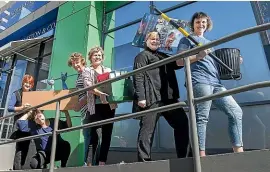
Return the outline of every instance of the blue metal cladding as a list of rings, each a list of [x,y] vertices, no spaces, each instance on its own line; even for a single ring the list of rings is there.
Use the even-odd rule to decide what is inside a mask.
[[[58,8],[55,9],[44,15],[32,22],[18,30],[8,36],[0,41],[0,47],[10,42],[11,41],[26,39],[30,39],[39,37],[45,34],[48,34],[45,36],[50,36],[54,34],[54,30],[55,28],[58,10]]]
[[[43,6],[49,2],[50,1],[36,1],[38,2],[32,1],[18,1],[9,8],[4,11],[0,14],[0,33],[2,32],[22,19],[31,13],[35,11]]]

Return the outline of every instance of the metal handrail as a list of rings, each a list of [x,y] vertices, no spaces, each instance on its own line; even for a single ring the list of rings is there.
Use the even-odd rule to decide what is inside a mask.
[[[189,78],[187,81],[188,86],[187,90],[189,95],[188,99],[190,110],[190,118],[189,123],[192,124],[191,130],[192,138],[192,146],[196,148],[196,151],[192,151],[195,156],[194,163],[198,165],[199,168],[196,168],[196,172],[200,172],[201,170],[200,159],[198,153],[198,143],[195,136],[196,134],[195,115],[194,108],[194,104],[197,103],[235,93],[241,93],[239,92],[270,86],[270,82],[267,81],[248,85],[214,94],[210,96],[206,96],[198,98],[194,98],[193,95],[192,86],[190,77],[191,75],[189,58],[186,57],[196,54],[198,52],[229,41],[246,35],[261,31],[266,30],[270,28],[270,23],[250,28],[230,35],[209,43],[184,52],[173,56],[168,58],[135,70],[122,75],[99,83],[94,85],[74,92],[69,94],[49,101],[33,107],[24,110],[18,113],[13,114],[5,117],[1,117],[0,120],[2,120],[19,114],[24,113],[35,108],[38,108],[52,103],[57,102],[56,106],[56,110],[55,123],[56,123],[54,131],[49,133],[27,137],[19,139],[13,140],[15,142],[26,140],[29,140],[33,138],[38,138],[45,135],[53,135],[53,141],[51,153],[50,164],[50,172],[53,172],[54,168],[55,153],[56,147],[57,134],[89,127],[98,126],[126,119],[133,118],[146,115],[150,112],[161,112],[169,110],[178,108],[187,104],[181,102],[157,108],[135,113],[130,114],[100,121],[61,130],[59,130],[57,125],[59,120],[60,111],[59,106],[61,100],[71,97],[78,94],[95,88],[103,84],[108,84],[131,76],[137,73],[141,72],[161,66],[174,61],[181,58],[185,58],[186,74]],[[12,141],[6,142],[0,143],[0,145],[5,144],[13,142]]]
[[[100,86],[104,84],[108,84],[119,80],[127,78],[137,73],[143,72],[169,63],[178,60],[178,59],[193,55],[201,51],[218,45],[232,40],[240,37],[258,32],[265,30],[270,29],[270,23],[266,23],[268,24],[264,24],[249,28],[238,32],[221,38],[204,45],[200,46],[184,52],[175,55],[159,61],[151,64],[132,71],[108,80],[100,82],[91,86],[81,89],[78,90],[68,94],[51,100],[46,102],[26,109],[21,111],[4,117],[0,117],[0,121],[1,120],[21,114],[25,113],[30,110],[34,109],[63,100],[64,99],[77,95],[86,91],[91,90]]]
[[[251,90],[260,88],[269,87],[270,87],[270,81],[261,81],[263,82],[259,82],[246,85],[231,89],[227,90],[217,93],[212,94],[208,96],[206,96],[195,98],[194,99],[195,104],[196,104],[207,101],[222,97],[227,96],[234,94]]]
[[[168,110],[175,109],[180,108],[178,107],[183,107],[187,106],[185,102],[180,102],[176,103],[164,106],[157,108],[134,113],[120,116],[104,120],[90,123],[82,125],[59,130],[55,130],[58,134],[81,129],[85,128],[89,128],[93,127],[107,124],[115,122],[132,118],[137,118],[146,115],[146,114],[164,112]],[[21,138],[7,141],[3,142],[0,142],[0,145],[2,145],[17,142],[29,140],[39,138],[45,136],[49,136],[53,134],[54,133],[50,132],[48,133],[31,136]]]

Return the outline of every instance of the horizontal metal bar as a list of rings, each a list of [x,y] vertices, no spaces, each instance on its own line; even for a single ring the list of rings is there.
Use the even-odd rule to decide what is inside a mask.
[[[82,125],[56,131],[58,132],[56,133],[62,133],[80,129],[93,127],[107,124],[127,119],[140,117],[146,115],[148,114],[146,113],[151,113],[155,112],[157,113],[162,112],[187,106],[185,102],[178,102],[180,103],[176,103],[169,105],[163,106],[158,108],[147,110],[140,112],[130,114],[116,117],[109,119],[104,120],[91,123]],[[270,81],[265,81],[263,82],[262,82],[251,84],[228,90],[208,96],[201,97],[199,98],[195,98],[194,101],[195,104],[221,97],[230,95],[249,90],[265,87],[269,87],[270,85]],[[43,136],[52,135],[52,132],[43,134],[27,137],[22,138],[5,142],[0,143],[0,145],[16,142],[22,141],[29,140],[42,137]]]
[[[108,34],[116,31],[127,27],[135,24],[140,22],[142,19],[143,18],[138,18],[140,19],[137,19],[133,21],[127,23],[114,28],[109,30],[104,33],[107,34]]]
[[[90,123],[79,126],[75,126],[73,127],[60,130],[56,131],[59,133],[62,133],[71,131],[80,129],[93,127],[107,124],[132,118],[136,118],[147,115],[147,114],[152,113],[158,113],[167,111],[187,106],[185,102],[180,102],[176,103],[160,107],[143,111],[130,114],[116,117],[100,121]]]
[[[140,19],[137,19],[133,21],[127,23],[114,28],[109,30],[104,33],[106,34],[110,34],[108,33],[114,32],[121,29],[125,28],[134,24],[135,24],[139,23],[142,19],[143,18],[138,18]],[[166,13],[181,7],[183,7],[191,4],[196,2],[198,1],[187,1],[182,3],[181,3],[169,8],[162,10],[163,13]]]
[[[25,61],[28,61],[33,63],[37,63],[38,60],[37,59],[38,57],[34,58],[32,58],[22,54],[15,51],[12,51],[13,53],[23,57],[27,60]],[[45,57],[52,54],[50,53],[52,52],[45,54],[41,56],[40,57],[41,58]],[[49,65],[43,62],[41,64],[45,66],[47,66]]]
[[[105,12],[105,14],[107,14],[121,8],[130,4],[136,1],[130,1],[126,3],[117,7],[112,9]],[[109,2],[105,2],[103,3],[107,3]]]
[[[111,79],[106,80],[104,81],[82,89],[75,91],[64,96],[59,97],[46,102],[21,111],[4,117],[0,117],[0,121],[1,120],[20,114],[25,113],[30,110],[54,103],[60,100],[61,100],[77,95],[86,91],[91,90],[100,86],[104,84],[108,84],[122,79],[127,78],[137,73],[143,72],[148,70],[153,69],[177,60],[184,57],[193,55],[201,51],[215,46],[232,40],[240,37],[258,32],[265,30],[270,29],[270,23],[260,25],[246,29],[230,35],[221,38],[204,45],[197,47],[167,58],[151,64],[143,67],[124,74]]]
[[[52,132],[48,132],[50,133],[47,133],[36,135],[25,137],[21,138],[8,141],[4,142],[0,142],[0,146],[1,145],[12,143],[19,142],[23,141],[30,140],[38,138],[45,136],[49,136],[52,135]]]
[[[198,1],[187,1],[183,2],[179,4],[173,6],[169,8],[162,10],[160,10],[164,13],[166,13],[174,10],[180,8],[191,4],[196,2]]]
[[[219,98],[226,96],[233,95],[231,94],[236,94],[242,92],[251,90],[266,87],[270,87],[270,81],[262,81],[264,82],[259,82],[238,87],[239,88],[235,88],[217,93],[207,96],[200,97],[198,98],[194,98],[194,103],[196,104],[207,101]]]
[[[155,112],[157,113],[162,112],[187,106],[185,102],[179,102],[177,103],[176,103],[168,105],[153,109],[143,111],[126,115],[121,116],[108,119],[100,121],[94,122],[87,124],[82,125],[68,128],[67,129],[57,130],[57,134],[80,129],[93,127],[102,125],[112,123],[123,120],[133,118],[135,118],[146,115],[149,113],[153,113]],[[11,143],[24,141],[39,138],[44,136],[48,136],[52,135],[52,132],[48,132],[50,133],[47,133],[31,136],[13,140],[8,141],[4,142],[0,142],[0,145],[8,144]]]
[[[33,48],[36,48],[34,47],[42,43],[46,43],[54,40],[56,39],[52,36],[51,36],[46,39],[40,42],[36,43],[24,48],[17,52],[19,52],[19,53],[29,50]]]
[[[15,50],[13,49],[17,49],[16,48],[24,46],[27,42],[28,41],[25,42],[22,44],[8,51],[3,54],[0,54],[0,57],[5,57],[5,55],[13,51]],[[46,39],[41,42],[47,42],[55,38],[52,36],[50,37],[49,37]],[[32,45],[35,46],[41,43],[40,41],[39,43],[36,43]],[[24,48],[23,52],[25,50]],[[19,52],[21,52],[20,50]]]

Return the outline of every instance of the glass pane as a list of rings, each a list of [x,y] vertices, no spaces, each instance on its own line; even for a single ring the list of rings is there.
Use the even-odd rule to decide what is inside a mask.
[[[16,64],[16,68],[15,73],[13,77],[12,83],[10,83],[10,88],[9,88],[11,92],[15,92],[13,91],[17,90],[21,88],[21,85],[22,79],[26,72],[26,70],[28,63],[26,60],[17,60]],[[9,99],[8,97],[7,101]]]
[[[203,11],[209,14],[214,24],[212,31],[206,32],[205,37],[211,40],[215,40],[227,35],[231,34],[250,27],[256,26],[256,23],[250,2],[197,2],[181,8],[167,13],[169,17],[182,19],[185,20],[190,20],[193,14],[199,11]],[[233,80],[223,81],[222,82],[225,86],[228,89],[244,85],[261,81],[270,80],[269,70],[261,40],[259,33],[246,36],[240,38],[223,44],[215,47],[215,49],[224,48],[239,48],[244,59],[244,61],[241,67],[242,79],[237,81]],[[234,95],[234,96],[238,102],[251,102],[265,100],[270,100],[270,93],[269,88],[263,88],[259,89]],[[185,97],[186,91],[184,84],[183,75],[177,77],[179,78],[178,83],[181,85],[180,88],[181,95]],[[243,18],[249,18],[249,20],[243,20]],[[242,13],[239,13],[239,9],[241,9]],[[177,72],[178,76],[182,72]]]
[[[253,3],[257,3],[258,5],[259,11],[258,18],[260,18],[261,22],[259,22],[260,24],[263,23],[269,23],[270,21],[270,2],[259,1],[257,2],[251,2]],[[268,44],[270,41],[270,30],[267,30],[267,32]]]
[[[112,12],[107,14],[107,21],[111,24],[107,24],[107,28],[113,29],[112,28],[120,26],[127,23],[143,17],[144,13],[149,13],[150,11],[149,7],[150,3],[145,1],[146,2],[135,2],[123,7]],[[112,26],[109,26],[110,25]]]
[[[113,56],[114,58],[114,62],[113,66],[115,70],[118,70],[124,68],[126,69],[124,70],[131,71],[133,68],[134,59],[139,52],[140,52],[140,48],[132,46],[131,42],[123,45],[115,47],[113,50],[114,54]]]
[[[243,118],[243,141],[245,150],[264,149],[269,149],[270,134],[269,125],[270,125],[269,120],[269,116],[270,110],[268,105],[261,105],[259,106],[248,106],[242,107],[243,113],[244,113]],[[212,109],[210,113],[210,120],[207,127],[206,146],[209,153],[213,153],[228,152],[232,151],[231,145],[228,133],[228,119],[226,115],[222,112],[216,109]]]
[[[203,11],[209,14],[214,22],[214,26],[212,31],[206,33],[205,37],[211,40],[219,39],[219,38],[256,25],[256,23],[250,2],[197,2],[195,3],[168,13],[169,17],[189,20],[194,13],[198,11]],[[259,34],[255,33],[226,43],[215,47],[215,49],[226,47],[239,48],[244,59],[242,66],[241,64],[242,79],[238,81],[231,80],[222,82],[228,89],[251,83],[262,81],[269,80],[269,71],[265,55],[260,38]],[[242,107],[243,113],[243,140],[245,149],[260,149],[269,148],[269,144],[270,133],[267,129],[269,124],[264,121],[269,121],[268,116],[270,109],[265,104],[260,106],[248,106]],[[231,151],[231,147],[228,134],[228,120],[226,115],[222,112],[214,108],[210,113],[210,121],[208,122],[206,146],[208,153],[218,153]],[[252,102],[264,100],[269,100],[270,96],[269,88],[265,88],[261,89],[258,89],[234,95],[234,96],[238,102]],[[166,148],[174,148],[174,143],[172,142],[173,136],[171,128],[162,117],[160,120],[160,146]],[[178,84],[180,88],[181,100],[186,100],[186,89],[184,86],[184,71],[182,69],[177,71]],[[238,13],[240,7],[243,13]],[[243,20],[243,18],[247,18],[248,16],[249,20]]]
[[[154,1],[154,5],[155,5],[157,9],[162,10],[166,9],[171,7],[182,3],[186,1]]]
[[[8,87],[6,84],[8,76],[8,74],[3,72],[1,73],[0,86],[0,104],[2,104],[2,101],[5,88],[6,90],[6,85],[7,86],[8,89],[9,85]],[[13,60],[8,60],[5,64],[1,64],[5,67],[3,67],[3,71],[10,69],[12,61]]]
[[[172,148],[175,148],[174,136],[172,127],[171,127],[165,119],[166,118],[162,117],[159,120],[159,130],[160,136],[159,134],[160,141],[159,139],[160,145],[161,146],[159,147],[168,149]],[[178,114],[173,114],[176,115]]]
[[[132,42],[134,38],[136,33],[139,26],[139,23],[138,23],[122,29],[120,30],[115,31],[114,34],[115,35],[114,38],[114,46],[117,47],[121,45],[126,44]]]
[[[123,147],[136,148],[137,146],[137,137],[139,129],[139,120],[130,119],[128,120],[121,121],[114,123],[113,133],[112,136],[111,147]]]

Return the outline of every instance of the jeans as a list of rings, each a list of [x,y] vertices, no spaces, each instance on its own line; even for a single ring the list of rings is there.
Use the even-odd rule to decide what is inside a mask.
[[[239,106],[232,96],[227,96],[225,97],[224,97],[213,100],[213,104],[219,109],[225,113],[228,117],[228,129],[230,140],[233,146],[237,147],[241,147],[243,146],[242,135],[242,115],[243,115],[241,107]],[[206,101],[195,105],[196,116],[197,128],[198,132],[199,148],[202,151],[206,150],[205,149],[206,135],[206,131],[207,123],[209,119],[209,114],[212,102],[212,100],[208,101]],[[222,86],[215,86],[204,84],[198,84],[194,85],[194,97],[196,98],[204,96],[207,96],[216,93],[221,92],[226,90],[227,89]]]
[[[89,144],[90,146],[91,134],[91,128],[85,128],[83,129],[84,143],[84,163],[87,163],[88,152]],[[88,111],[85,118],[82,122],[84,124],[86,124],[90,123],[90,115]]]

